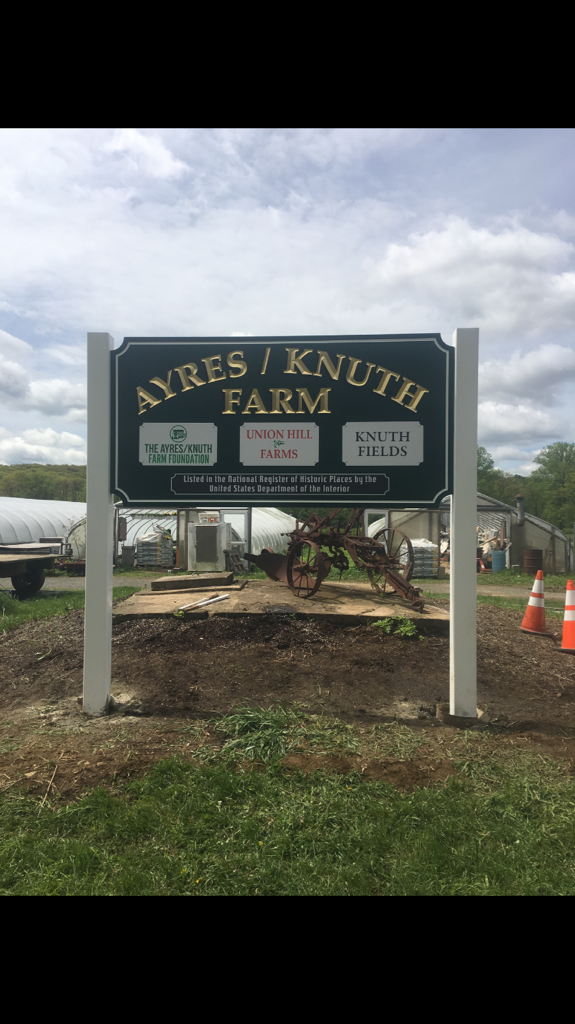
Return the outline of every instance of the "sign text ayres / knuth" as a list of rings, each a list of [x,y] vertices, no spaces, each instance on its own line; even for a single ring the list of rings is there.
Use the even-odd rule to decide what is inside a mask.
[[[325,350],[286,347],[287,354],[284,375],[340,380],[353,387],[369,387],[377,395],[388,398],[414,413],[429,390],[409,378],[380,365],[343,354],[337,354],[334,361]],[[202,367],[192,361],[168,370],[163,377],[158,375],[149,379],[145,388],[137,385],[136,392],[139,415],[183,392],[227,380],[240,380],[249,369],[242,350],[238,349],[227,354],[224,365],[222,354],[217,354],[201,359]],[[253,388],[249,393],[241,387],[222,387],[222,415],[281,415],[285,414],[318,415],[330,413],[329,402],[331,387],[319,387],[310,391],[309,387],[287,387]],[[269,346],[264,352],[259,371],[262,376],[266,375],[270,351]]]

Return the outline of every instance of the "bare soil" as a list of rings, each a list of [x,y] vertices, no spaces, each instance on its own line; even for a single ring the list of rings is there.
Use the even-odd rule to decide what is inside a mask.
[[[302,704],[309,712],[334,715],[368,728],[374,723],[397,720],[426,731],[436,754],[444,736],[454,732],[435,720],[436,704],[448,699],[449,640],[435,635],[413,640],[390,636],[373,626],[343,627],[331,622],[295,619],[283,614],[228,619],[223,616],[186,622],[172,618],[119,622],[113,629],[113,710],[105,719],[90,719],[81,712],[83,612],[76,610],[63,617],[27,623],[0,638],[0,791],[17,792],[22,786],[32,793],[62,800],[72,800],[84,790],[136,776],[156,762],[175,753],[191,757],[200,745],[220,742],[208,721],[245,702],[265,707],[277,702]],[[483,606],[478,610],[478,705],[483,714],[476,727],[490,732],[502,743],[535,743],[541,751],[575,761],[575,657],[558,654],[559,641],[520,633],[521,612]],[[435,783],[451,773],[450,763],[438,758],[432,753],[413,759],[338,757],[303,753],[286,758],[286,766],[303,770],[361,771],[367,778],[386,778],[401,788]]]

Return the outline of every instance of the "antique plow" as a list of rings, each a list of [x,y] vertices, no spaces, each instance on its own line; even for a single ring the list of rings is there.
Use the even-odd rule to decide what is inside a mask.
[[[385,592],[387,585],[401,597],[411,602],[415,609],[422,610],[424,605],[419,589],[410,584],[413,568],[413,550],[409,537],[396,529],[382,529],[372,538],[365,535],[363,524],[364,508],[354,509],[344,526],[336,517],[342,512],[341,508],[322,518],[312,513],[303,523],[296,522],[296,529],[291,533],[286,557],[265,548],[260,555],[246,554],[246,558],[267,573],[271,579],[285,581],[296,596],[303,598],[313,597],[333,567],[341,573],[349,568],[350,561],[366,571],[372,587],[380,593]]]

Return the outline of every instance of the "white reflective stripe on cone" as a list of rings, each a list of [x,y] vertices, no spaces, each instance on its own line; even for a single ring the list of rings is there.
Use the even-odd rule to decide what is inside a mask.
[[[575,606],[574,608],[568,609],[565,610],[564,619],[564,621],[575,621]]]
[[[544,598],[535,595],[531,595],[529,602],[529,606],[544,607]]]
[[[543,593],[544,587],[544,581],[542,580],[535,580],[534,583],[533,587],[533,591],[537,593]]]

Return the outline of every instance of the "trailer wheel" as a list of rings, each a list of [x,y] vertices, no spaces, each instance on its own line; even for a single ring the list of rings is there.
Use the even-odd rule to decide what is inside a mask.
[[[39,567],[34,567],[26,570],[24,573],[11,577],[11,581],[18,600],[25,600],[34,596],[40,591],[45,581],[45,572],[43,568]]]

